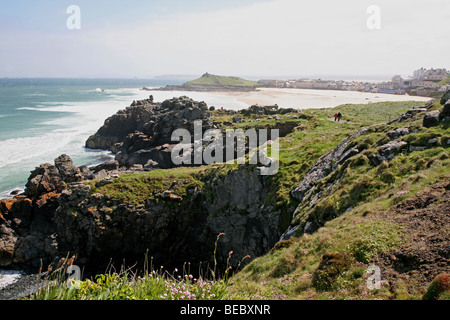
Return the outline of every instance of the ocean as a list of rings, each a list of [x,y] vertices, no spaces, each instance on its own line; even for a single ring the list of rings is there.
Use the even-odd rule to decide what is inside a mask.
[[[77,166],[84,165],[94,165],[112,158],[113,154],[102,150],[91,150],[84,148],[85,141],[100,128],[108,117],[130,105],[133,100],[145,99],[152,95],[159,102],[175,97],[185,95],[197,101],[204,101],[210,106],[222,107],[230,109],[241,109],[249,106],[231,97],[220,96],[209,93],[191,92],[145,91],[140,88],[158,88],[167,85],[180,85],[188,80],[185,79],[18,79],[0,78],[0,199],[10,197],[13,190],[23,190],[31,171],[40,164],[51,163],[61,154],[68,154]]]

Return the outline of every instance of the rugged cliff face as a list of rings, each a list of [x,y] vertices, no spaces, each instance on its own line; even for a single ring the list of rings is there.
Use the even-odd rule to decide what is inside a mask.
[[[215,172],[181,172],[172,183],[178,186],[175,190],[183,190],[182,196],[163,185],[160,193],[145,195],[138,185],[143,181],[151,184],[164,178],[164,171],[148,176],[142,172],[126,182],[130,185],[136,184],[135,196],[140,191],[144,197],[137,202],[119,199],[109,194],[115,189],[120,190],[123,186],[119,177],[110,176],[94,183],[79,176],[79,170],[66,155],[55,160],[55,166],[45,164],[36,169],[30,177],[25,194],[2,202],[2,215],[0,248],[1,252],[0,266],[23,265],[39,266],[42,258],[45,264],[67,255],[75,255],[79,264],[92,268],[105,268],[111,258],[119,265],[125,260],[133,263],[143,259],[146,253],[159,263],[169,266],[179,266],[185,263],[212,265],[215,240],[219,233],[224,233],[217,250],[217,262],[224,264],[230,251],[235,251],[230,264],[236,266],[245,255],[255,257],[265,253],[277,242],[282,232],[280,224],[282,212],[265,205],[266,186],[265,179],[254,170],[244,167],[219,174]],[[64,159],[64,167],[57,166]],[[194,173],[195,179],[188,179]]]

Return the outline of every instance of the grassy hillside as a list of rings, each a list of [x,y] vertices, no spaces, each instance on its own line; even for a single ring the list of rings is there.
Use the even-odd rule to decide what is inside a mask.
[[[272,191],[267,198],[267,203],[280,208],[297,207],[293,224],[314,220],[320,224],[318,231],[312,234],[303,234],[300,227],[292,239],[280,242],[267,254],[254,260],[242,270],[230,278],[226,275],[220,281],[190,280],[184,269],[179,279],[169,270],[166,276],[162,270],[154,276],[126,281],[123,277],[109,276],[110,287],[101,276],[96,282],[84,281],[79,291],[53,288],[33,297],[39,299],[128,299],[187,299],[186,289],[198,299],[421,299],[436,275],[448,272],[448,255],[450,215],[450,150],[450,120],[443,121],[437,126],[429,128],[422,127],[423,113],[401,122],[386,124],[421,102],[384,102],[367,105],[343,105],[334,109],[304,110],[306,117],[298,119],[298,114],[284,114],[276,117],[260,116],[257,123],[253,117],[243,117],[246,121],[237,125],[242,128],[258,124],[272,125],[276,122],[298,121],[298,125],[293,132],[280,139],[280,171],[267,179]],[[140,195],[147,196],[154,188],[161,193],[176,177],[184,180],[183,186],[203,184],[197,179],[203,168],[167,170],[124,176],[114,184],[105,187],[115,198],[131,202],[140,201]],[[298,202],[289,195],[320,157],[333,149],[343,140],[362,127],[369,127],[366,133],[356,138],[347,148],[357,147],[361,152],[349,158],[328,175],[314,185],[312,197],[317,195],[316,201]],[[383,145],[392,140],[386,133],[406,126],[410,133],[393,140],[404,141],[417,148],[399,153],[392,159],[376,165],[370,161]],[[373,265],[381,269],[380,287],[373,290],[368,288],[368,267]],[[231,122],[231,116],[216,115],[216,122]],[[343,115],[343,122],[333,122],[333,116],[339,110]],[[183,294],[173,293],[172,288],[183,288]],[[165,282],[155,282],[156,276],[165,277]],[[450,299],[448,289],[440,299]],[[437,109],[442,107],[437,101],[431,109]],[[448,275],[444,275],[444,283],[448,283]],[[154,183],[149,190],[149,180]],[[213,170],[222,170],[220,165]],[[124,188],[131,192],[123,193]]]
[[[196,86],[220,86],[243,87],[257,87],[262,86],[256,82],[243,79],[238,77],[234,77],[220,76],[206,73],[202,77],[185,83],[185,85]]]
[[[287,159],[308,159],[301,154],[309,154],[315,159],[314,149],[322,143],[322,152],[330,148],[326,144],[334,145],[337,133],[353,131],[358,123],[375,124],[368,133],[356,139],[350,147],[357,145],[365,150],[346,161],[334,172],[317,183],[315,193],[322,193],[317,203],[305,202],[298,207],[294,220],[301,221],[312,217],[325,223],[315,234],[300,234],[290,240],[278,243],[270,254],[256,259],[233,279],[228,291],[230,296],[253,299],[421,299],[433,277],[441,273],[448,272],[448,262],[445,258],[449,241],[449,213],[450,161],[448,140],[450,139],[449,120],[431,128],[422,127],[422,115],[403,122],[390,125],[375,125],[386,117],[400,112],[408,104],[396,104],[388,105],[382,104],[362,106],[342,106],[338,108],[350,122],[338,124],[324,122],[332,110],[315,111],[318,123],[313,130],[293,134],[287,139],[296,141],[289,146],[298,152],[290,154],[286,144],[281,156]],[[385,132],[409,126],[411,133],[399,139],[417,146],[425,146],[424,150],[400,154],[390,161],[377,166],[371,164],[369,160],[379,147],[389,141]],[[374,290],[368,290],[366,269],[373,263],[381,268],[381,288]],[[290,181],[290,176],[301,177],[304,170],[294,162],[298,169],[291,171],[290,167],[282,167],[283,179]],[[283,198],[286,193],[281,187],[277,193]],[[305,144],[305,139],[309,140],[314,147]],[[436,143],[428,143],[432,139],[436,139]],[[449,299],[448,293],[441,298]],[[436,103],[434,108],[441,107]]]

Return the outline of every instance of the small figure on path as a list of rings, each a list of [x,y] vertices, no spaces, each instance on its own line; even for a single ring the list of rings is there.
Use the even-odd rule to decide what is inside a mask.
[[[336,113],[334,114],[334,118],[335,120],[333,121],[336,121],[338,116],[338,114]]]
[[[339,123],[342,117],[342,114],[339,112],[337,116],[338,121]]]

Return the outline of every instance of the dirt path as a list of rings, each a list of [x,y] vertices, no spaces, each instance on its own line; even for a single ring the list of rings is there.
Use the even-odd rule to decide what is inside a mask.
[[[438,274],[450,272],[450,236],[449,232],[450,220],[450,178],[446,177],[440,182],[404,201],[382,214],[384,219],[392,220],[404,227],[408,236],[404,244],[395,250],[379,256],[375,263],[379,265],[382,271],[382,278],[388,281],[395,287],[402,278],[405,283],[412,283],[411,278],[418,282],[416,287],[407,289],[416,291],[418,287],[425,291],[429,284]]]
[[[343,119],[342,119],[339,121],[335,120],[337,121],[335,121],[334,117],[330,117],[332,118],[326,118],[330,121],[337,123],[344,123],[351,124],[355,124],[357,123],[347,121]]]

